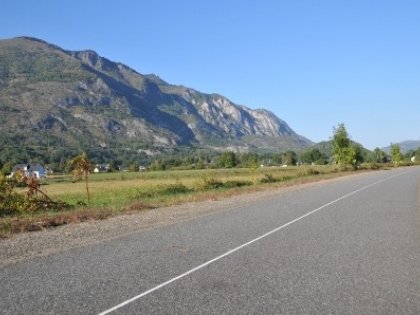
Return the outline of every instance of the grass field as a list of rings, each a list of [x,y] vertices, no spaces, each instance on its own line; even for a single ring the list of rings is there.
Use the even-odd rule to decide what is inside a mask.
[[[89,179],[89,187],[91,194],[91,203],[87,202],[85,182],[73,182],[71,175],[54,175],[45,180],[41,188],[51,199],[63,201],[73,205],[71,209],[61,211],[35,212],[20,213],[19,215],[0,216],[0,237],[4,237],[17,232],[29,230],[37,230],[53,226],[92,219],[101,219],[118,214],[194,201],[214,200],[235,194],[248,193],[256,191],[324,179],[349,174],[349,172],[338,172],[334,166],[300,166],[298,167],[277,167],[250,169],[223,169],[156,171],[152,172],[121,172],[90,174]]]
[[[216,187],[210,186],[209,182],[224,183],[229,182],[246,183],[242,186],[259,186],[268,173],[272,178],[271,184],[278,182],[283,182],[295,178],[330,173],[335,170],[331,167],[321,166],[317,167],[302,167],[243,169],[191,170],[163,171],[135,173],[124,172],[92,174],[89,179],[89,183],[92,199],[88,207],[108,207],[114,210],[119,210],[131,202],[145,200],[151,202],[158,197],[165,197],[170,204],[170,199],[179,193],[170,193],[170,188],[185,186],[185,193],[192,194],[210,190],[209,194],[214,194],[215,187],[218,192],[231,188],[223,185]],[[72,182],[71,176],[57,176],[47,180],[43,188],[51,198],[61,200],[75,205],[87,202],[85,186],[85,182]],[[168,192],[163,193],[166,187]]]

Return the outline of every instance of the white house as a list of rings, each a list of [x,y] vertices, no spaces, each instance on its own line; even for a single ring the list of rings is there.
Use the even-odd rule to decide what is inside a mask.
[[[22,171],[25,176],[29,177],[34,176],[39,179],[41,178],[45,178],[46,176],[46,171],[44,167],[38,163],[34,163],[34,164],[29,163],[27,164],[17,164],[12,168],[12,172],[11,176],[12,176],[18,171]]]

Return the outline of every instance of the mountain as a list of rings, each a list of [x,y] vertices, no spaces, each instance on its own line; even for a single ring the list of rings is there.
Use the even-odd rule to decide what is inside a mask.
[[[410,151],[415,151],[420,148],[420,140],[409,140],[397,143],[396,143],[400,148],[402,153],[404,153],[404,154]],[[391,146],[388,146],[381,149],[387,153],[390,153],[391,149]]]
[[[235,104],[225,97],[217,94],[206,94],[187,87],[172,85],[152,74],[144,75],[121,63],[110,61],[91,50],[79,51],[69,51],[35,38],[21,37],[0,41],[0,146],[4,147],[2,160],[7,158],[7,151],[32,148],[39,153],[43,150],[97,148],[105,152],[127,150],[138,152],[150,149],[164,150],[181,146],[206,148],[216,150],[273,151],[305,148],[313,143],[309,140],[297,134],[283,121],[267,110],[261,109],[254,110],[244,106]]]

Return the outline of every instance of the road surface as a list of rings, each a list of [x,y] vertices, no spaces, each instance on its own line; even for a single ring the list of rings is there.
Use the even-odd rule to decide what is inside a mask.
[[[420,167],[411,167],[351,176],[327,182],[281,190],[276,195],[228,210],[216,212],[172,225],[137,232],[128,236],[0,268],[0,314],[330,314],[420,314]]]

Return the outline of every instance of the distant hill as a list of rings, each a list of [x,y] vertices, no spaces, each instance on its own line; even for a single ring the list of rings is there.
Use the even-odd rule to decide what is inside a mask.
[[[111,155],[119,150],[144,151],[152,148],[159,151],[181,146],[200,147],[217,150],[273,151],[304,148],[313,144],[310,140],[295,133],[286,123],[267,110],[261,109],[253,110],[245,106],[235,104],[225,97],[217,94],[205,94],[187,87],[172,85],[154,75],[142,75],[124,64],[111,61],[91,50],[81,51],[69,51],[35,38],[21,37],[0,41],[0,144],[3,148],[3,159],[7,158],[7,148],[20,148],[37,147],[52,151],[58,148],[95,148]]]
[[[419,147],[420,149],[420,140],[409,140],[397,143],[396,144],[400,146],[401,152],[405,154],[406,153],[412,150],[416,151]],[[387,147],[382,148],[382,150],[389,154],[391,149],[391,146],[387,146]]]

